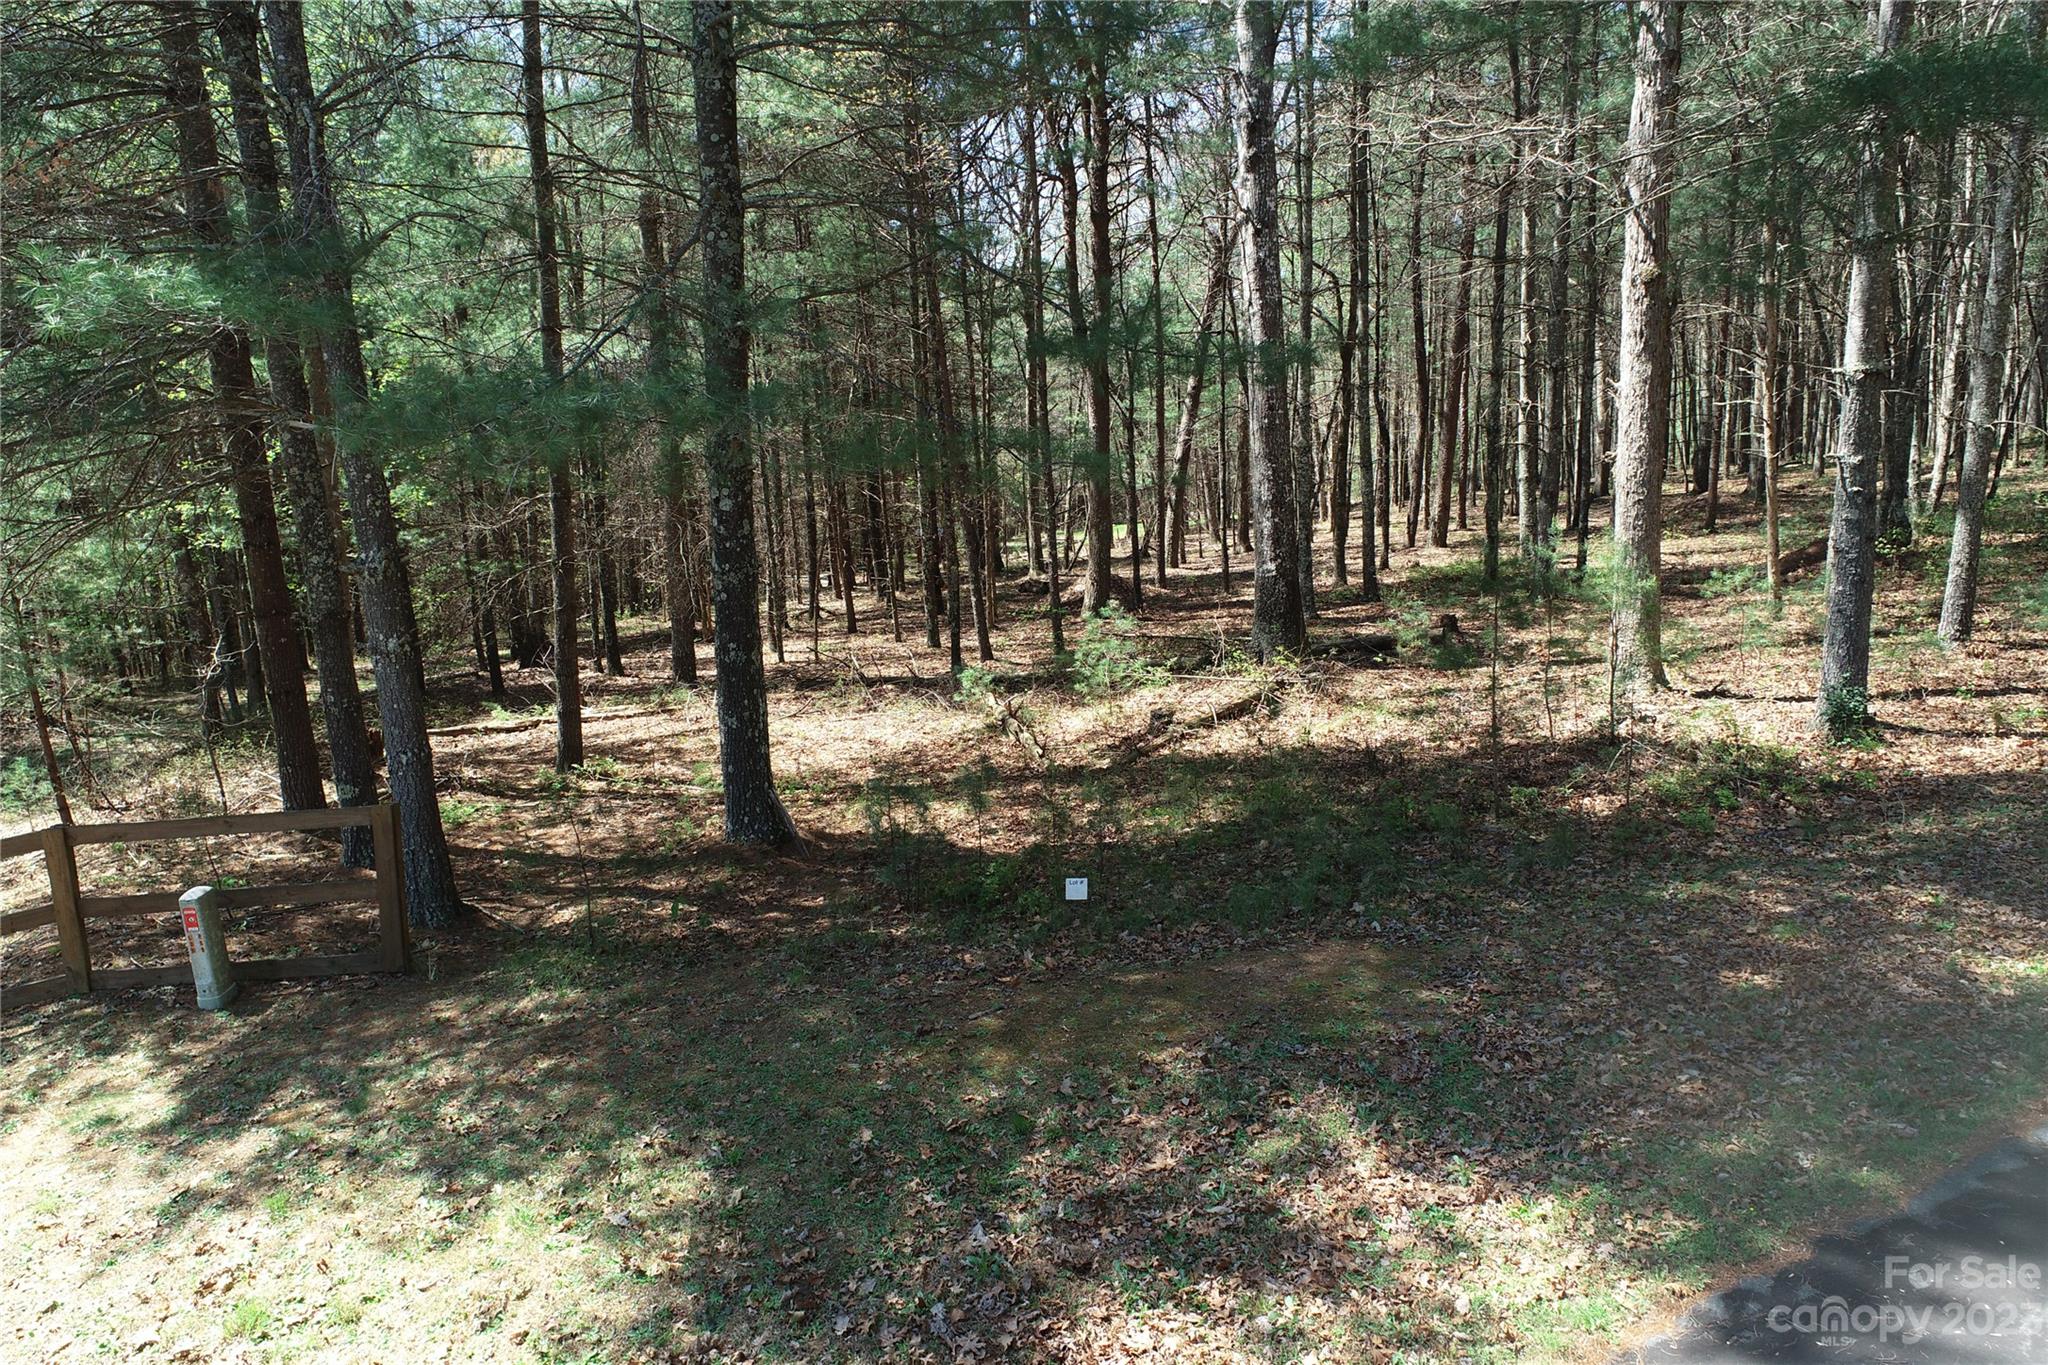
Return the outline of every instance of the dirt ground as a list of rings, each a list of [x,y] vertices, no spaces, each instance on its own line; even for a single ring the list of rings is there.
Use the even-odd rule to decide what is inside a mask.
[[[1710,537],[1697,499],[1672,498],[1665,582],[1673,690],[1635,708],[1609,696],[1598,537],[1592,576],[1482,585],[1473,530],[1445,550],[1396,548],[1382,603],[1326,586],[1309,659],[1269,670],[1242,659],[1249,584],[1206,560],[1147,598],[1131,639],[1095,634],[1082,692],[1048,655],[1042,595],[1006,586],[993,666],[959,686],[904,602],[905,643],[863,588],[859,635],[796,618],[769,680],[778,779],[806,843],[784,855],[725,848],[709,694],[668,686],[663,638],[637,621],[626,678],[586,675],[588,764],[553,775],[545,677],[528,670],[497,705],[454,657],[434,679],[443,806],[471,922],[420,942],[414,976],[250,986],[226,1015],[195,1012],[188,989],[109,993],[5,1014],[0,1042],[0,1355],[27,1360],[1592,1359],[1654,1327],[1684,1296],[1784,1254],[1804,1231],[1880,1207],[2048,1098],[2048,488],[2015,473],[1995,509],[1982,628],[1966,653],[1934,640],[1946,520],[1881,565],[1869,743],[1825,746],[1810,731],[1822,599],[1812,572],[1775,608],[1761,579],[1755,513],[1734,495]],[[265,806],[260,749],[193,750],[176,696],[112,700],[94,722],[102,788],[132,818]],[[315,879],[330,853],[313,839],[234,839],[83,850],[80,873],[95,892]],[[367,912],[241,915],[231,927],[239,954],[337,950],[367,941]],[[93,926],[100,966],[173,961],[174,927],[143,919]],[[44,929],[1,942],[0,988],[47,973],[55,946]],[[1826,506],[1813,486],[1793,490],[1787,545],[1819,533]],[[39,897],[31,857],[0,866],[10,907]],[[1356,646],[1374,632],[1397,637],[1391,661]],[[993,720],[1005,710],[1046,759]]]

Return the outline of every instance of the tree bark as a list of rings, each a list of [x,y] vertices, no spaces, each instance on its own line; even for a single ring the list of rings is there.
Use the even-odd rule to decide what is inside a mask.
[[[260,9],[271,44],[275,90],[283,113],[301,245],[325,265],[317,284],[321,304],[320,340],[333,390],[337,441],[360,566],[358,582],[375,677],[390,789],[400,809],[408,911],[414,923],[426,927],[443,927],[465,910],[456,889],[436,793],[417,631],[387,479],[376,453],[352,426],[368,398],[367,374],[353,308],[350,255],[336,202],[305,44],[301,8],[290,0],[265,0]]]
[[[1674,143],[1683,0],[1640,0],[1636,7],[1635,85],[1625,157],[1624,259],[1621,280],[1621,334],[1617,369],[1614,492],[1613,668],[1617,690],[1633,694],[1668,685],[1661,651],[1659,573],[1661,567],[1662,485],[1668,457],[1672,298],[1669,212],[1675,161]]]
[[[255,642],[262,662],[261,693],[271,721],[281,804],[287,810],[322,808],[325,798],[302,667],[302,658],[287,580],[263,430],[262,401],[256,386],[249,335],[238,326],[217,326],[209,341],[209,367],[243,545]],[[189,227],[205,252],[224,255],[234,247],[222,163],[202,65],[200,9],[180,9],[164,34],[167,92],[176,126],[185,213]]]
[[[2033,124],[2023,112],[2010,120],[2002,156],[1989,165],[1992,213],[1985,231],[1983,287],[1971,353],[1967,422],[1939,632],[1942,641],[1954,645],[1967,640],[1973,632],[1987,486],[2000,442],[1998,431],[2018,269],[2016,230],[2025,210],[2030,177]],[[2027,6],[2027,45],[2035,54],[2040,54],[2047,5]]]
[[[700,248],[703,260],[704,383],[714,425],[706,447],[707,490],[710,507],[717,703],[727,838],[736,842],[781,843],[794,839],[795,829],[775,790],[772,774],[758,603],[759,573],[754,525],[749,402],[750,329],[745,306],[744,208],[738,143],[737,78],[733,0],[696,0],[692,12],[696,138],[700,161]]]
[[[666,412],[659,419],[659,513],[665,604],[668,612],[671,677],[676,682],[691,686],[697,682],[694,597],[689,584],[684,544],[685,494],[689,472],[682,442]],[[658,403],[664,407],[675,400],[675,314],[663,237],[664,207],[660,193],[650,184],[639,196],[637,216],[648,327],[647,375]],[[651,55],[643,30],[636,27],[630,102],[631,131],[635,148],[650,165],[654,154]]]
[[[1165,303],[1161,281],[1161,235],[1159,229],[1157,185],[1158,178],[1153,144],[1154,122],[1152,102],[1148,94],[1144,101],[1144,157],[1146,184],[1148,242],[1151,272],[1151,291],[1153,420],[1155,441],[1152,504],[1156,583],[1164,588],[1169,570],[1168,493],[1166,474],[1166,400]],[[1202,370],[1198,357],[1193,373],[1198,376]],[[1139,568],[1134,564],[1134,588]]]
[[[1452,336],[1438,419],[1440,450],[1435,476],[1435,502],[1431,541],[1436,547],[1447,547],[1450,528],[1453,480],[1460,463],[1461,419],[1464,415],[1466,379],[1470,361],[1470,314],[1473,276],[1476,263],[1476,214],[1466,211],[1459,246],[1459,272],[1452,310]],[[1468,147],[1462,177],[1462,200],[1468,205],[1473,202],[1475,155]]]
[[[342,548],[329,504],[325,461],[315,436],[314,409],[300,339],[275,331],[262,339],[271,398],[278,415],[278,461],[293,514],[299,572],[336,792],[341,806],[374,804],[378,798],[375,764],[357,674],[348,585],[342,569]],[[289,232],[280,190],[281,179],[261,77],[260,20],[253,0],[215,0],[216,26],[230,92],[252,237],[272,250],[284,245]],[[343,863],[353,867],[370,867],[374,856],[368,829],[353,826],[342,833]]]
[[[1297,93],[1296,224],[1298,327],[1298,360],[1293,377],[1296,408],[1291,428],[1293,495],[1297,542],[1296,568],[1304,617],[1314,617],[1317,613],[1313,550],[1318,482],[1314,445],[1314,378],[1313,322],[1315,297],[1314,166],[1317,149],[1313,52],[1316,33],[1316,0],[1304,0],[1299,41],[1294,55]]]
[[[1206,369],[1209,334],[1215,326],[1222,299],[1229,283],[1229,258],[1236,241],[1236,226],[1233,220],[1215,247],[1214,263],[1205,289],[1194,339],[1194,355],[1175,437],[1171,546],[1174,562],[1185,562],[1185,547],[1189,472]]]
[[[1419,142],[1411,189],[1411,211],[1408,228],[1408,244],[1411,264],[1410,303],[1414,373],[1416,428],[1412,459],[1407,477],[1406,546],[1412,550],[1417,542],[1428,454],[1433,441],[1432,373],[1427,341],[1422,225],[1429,128],[1426,122],[1418,134]]]
[[[1982,297],[1975,285],[1979,277],[1976,263],[1982,246],[1980,232],[1966,232],[1955,253],[1951,320],[1947,331],[1950,341],[1941,370],[1942,375],[1936,408],[1935,453],[1927,502],[1932,510],[1940,508],[1952,467],[1956,464],[1963,423],[1964,398],[1976,305]],[[1976,189],[1976,159],[1973,152],[1965,158],[1961,219],[1965,223],[1975,223],[1982,201]]]
[[[540,340],[543,368],[552,388],[560,388],[565,369],[554,181],[548,145],[539,0],[521,0],[523,114],[533,192]],[[555,771],[566,772],[583,762],[574,496],[567,455],[557,451],[549,460],[548,497],[554,601],[553,643],[557,728]]]
[[[1304,605],[1301,594],[1289,434],[1286,340],[1281,287],[1277,170],[1274,143],[1273,66],[1280,28],[1274,0],[1238,0],[1236,11],[1236,86],[1237,193],[1245,225],[1245,315],[1252,354],[1249,427],[1254,563],[1253,653],[1263,661],[1282,651],[1299,654],[1306,646]]]
[[[1549,408],[1538,492],[1539,506],[1535,519],[1540,563],[1546,569],[1556,563],[1556,521],[1564,478],[1567,437],[1568,316],[1569,268],[1575,221],[1578,177],[1567,171],[1554,175],[1555,234],[1548,286],[1546,352]],[[1577,158],[1580,91],[1580,40],[1584,12],[1576,6],[1571,9],[1566,36],[1563,106],[1564,129],[1562,159],[1567,167]]]
[[[1361,600],[1374,603],[1381,599],[1379,544],[1375,532],[1376,484],[1374,465],[1374,412],[1378,405],[1380,362],[1376,308],[1372,308],[1375,222],[1370,156],[1371,87],[1361,82],[1357,88],[1347,172],[1351,235],[1350,246],[1351,312],[1348,336],[1352,349],[1349,385],[1359,451],[1357,494],[1360,510]],[[1359,19],[1365,18],[1365,0],[1359,0]],[[1348,462],[1349,450],[1339,450],[1337,458]],[[1375,320],[1372,331],[1366,328],[1368,314]],[[1383,431],[1378,449],[1386,450]],[[1347,518],[1351,491],[1347,488]]]
[[[1039,47],[1032,16],[1035,0],[1024,0],[1020,6],[1026,66],[1026,84],[1021,133],[1024,167],[1022,202],[1027,246],[1025,320],[1029,436],[1035,475],[1042,480],[1044,533],[1050,633],[1055,656],[1064,652],[1059,546],[1060,512],[1050,433],[1048,363],[1046,354],[1043,240],[1037,147]]]
[[[1105,37],[1097,30],[1086,66],[1088,157],[1087,165],[1091,295],[1091,317],[1086,345],[1091,453],[1086,489],[1087,501],[1088,568],[1083,593],[1083,612],[1093,612],[1110,602],[1113,590],[1112,539],[1112,411],[1109,364],[1111,307],[1114,264],[1110,233],[1109,179],[1111,142],[1105,53],[1099,49]]]
[[[1836,469],[1830,529],[1826,620],[1815,721],[1838,738],[1868,723],[1868,674],[1877,531],[1877,492],[1883,448],[1883,390],[1891,369],[1890,299],[1893,267],[1895,142],[1887,116],[1878,112],[1863,131],[1841,359],[1842,393],[1835,452]],[[1882,61],[1898,47],[1912,18],[1912,0],[1878,0],[1872,32],[1873,59]]]
[[[1780,341],[1780,287],[1779,247],[1775,222],[1767,216],[1762,229],[1761,321],[1755,380],[1756,402],[1761,411],[1766,571],[1773,601],[1782,600],[1786,576],[1780,560],[1780,514],[1778,476],[1783,445],[1780,398],[1777,382]]]
[[[1484,535],[1483,570],[1485,583],[1496,584],[1500,572],[1504,484],[1507,472],[1503,445],[1507,246],[1510,212],[1522,166],[1511,165],[1498,191],[1491,255],[1491,295],[1488,328],[1489,347],[1486,396],[1481,400],[1485,418],[1484,475]],[[1529,313],[1530,215],[1526,212],[1527,186],[1523,193],[1525,208],[1521,221],[1523,256],[1520,303],[1525,321]]]
[[[1547,528],[1542,526],[1540,419],[1537,385],[1536,308],[1537,209],[1531,138],[1523,133],[1514,139],[1512,178],[1520,182],[1518,232],[1515,462],[1519,553],[1526,562],[1538,563],[1539,549],[1547,539]],[[1529,123],[1535,100],[1522,67],[1519,26],[1510,29],[1509,57],[1516,123],[1523,126]]]

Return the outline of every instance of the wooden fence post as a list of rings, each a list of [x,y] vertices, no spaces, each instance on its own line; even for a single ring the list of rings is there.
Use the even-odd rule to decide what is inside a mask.
[[[409,926],[404,897],[404,876],[396,805],[385,803],[374,808],[369,814],[376,871],[376,887],[379,912],[379,948],[383,970],[402,973],[411,971]]]
[[[89,951],[79,904],[79,883],[69,826],[57,824],[40,831],[60,952],[76,993],[91,992],[92,982]]]

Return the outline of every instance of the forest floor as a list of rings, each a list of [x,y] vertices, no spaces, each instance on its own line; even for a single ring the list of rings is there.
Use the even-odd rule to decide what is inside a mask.
[[[231,1012],[202,1015],[175,989],[97,995],[8,1015],[0,1044],[0,1355],[22,1360],[521,1361],[716,1359],[1383,1360],[1597,1358],[1655,1329],[1701,1288],[1786,1256],[1808,1232],[1878,1209],[2042,1110],[2048,1056],[2048,484],[2013,475],[1995,508],[1979,641],[1955,654],[1933,640],[1947,519],[1881,565],[1870,742],[1828,747],[1810,733],[1822,598],[1814,571],[1774,610],[1760,572],[1755,513],[1736,495],[1708,537],[1697,498],[1672,497],[1666,579],[1673,690],[1622,716],[1610,712],[1600,578],[1481,586],[1474,529],[1443,550],[1396,550],[1383,604],[1326,589],[1315,645],[1391,631],[1398,656],[1257,669],[1225,647],[1249,619],[1245,578],[1224,598],[1212,564],[1148,599],[1131,649],[1095,648],[1091,698],[1051,665],[1040,598],[1008,591],[987,687],[1045,746],[1043,768],[916,638],[898,645],[864,593],[861,635],[799,632],[769,676],[779,781],[807,844],[780,856],[725,848],[709,696],[666,685],[664,641],[641,621],[624,679],[587,675],[589,763],[558,779],[539,672],[495,708],[456,658],[434,679],[444,810],[473,922],[419,942],[414,976],[248,986]],[[263,753],[242,745],[213,762],[183,741],[186,698],[114,700],[95,717],[102,787],[134,817],[264,805]],[[83,878],[100,891],[316,876],[319,845],[245,838],[82,850]],[[335,910],[236,921],[238,952],[345,947],[367,924]],[[176,929],[144,920],[94,926],[100,963],[171,961]],[[43,930],[9,939],[0,985],[44,974],[53,949]],[[1820,532],[1823,492],[1805,480],[1789,499],[1788,547]],[[39,873],[26,858],[1,868],[16,904]],[[1086,903],[1061,899],[1064,877],[1089,877]]]

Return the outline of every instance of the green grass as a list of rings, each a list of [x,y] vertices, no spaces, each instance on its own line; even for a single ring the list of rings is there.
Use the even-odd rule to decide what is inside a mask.
[[[259,1340],[268,1335],[275,1317],[272,1307],[260,1299],[246,1298],[236,1302],[227,1313],[223,1333],[229,1340],[244,1339]]]

